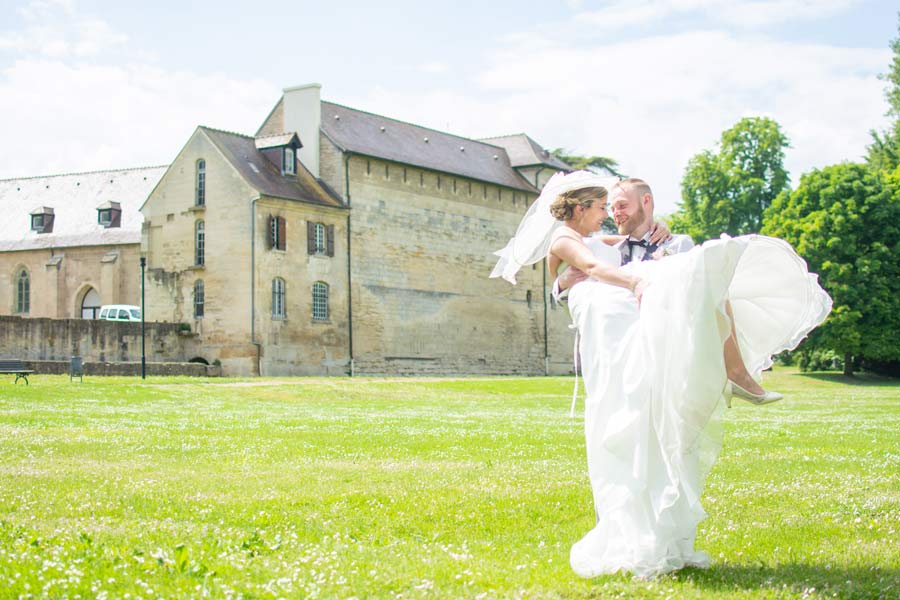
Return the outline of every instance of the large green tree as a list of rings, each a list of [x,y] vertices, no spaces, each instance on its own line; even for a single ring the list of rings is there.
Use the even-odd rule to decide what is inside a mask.
[[[760,231],[763,214],[777,196],[789,187],[788,173],[783,166],[784,151],[790,143],[776,121],[763,117],[749,117],[742,119],[731,128],[722,133],[717,152],[707,150],[694,156],[687,165],[682,183],[682,200],[677,211],[671,216],[671,224],[674,231],[688,234],[698,242],[717,237],[722,233],[737,235]]]
[[[898,37],[891,41],[890,46],[893,52],[892,61],[888,70],[881,78],[887,82],[885,93],[888,104],[888,110],[887,115],[893,119],[888,129],[882,133],[872,132],[873,141],[868,150],[867,161],[875,168],[888,171],[896,170],[900,164],[900,25],[898,25]]]
[[[843,356],[845,373],[852,374],[855,365],[862,361],[895,361],[900,359],[900,347],[897,337],[900,326],[900,186],[890,175],[866,165],[845,163],[804,174],[796,191],[782,193],[766,212],[763,233],[785,239],[805,258],[811,271],[819,274],[820,282],[834,300],[833,313],[805,347],[831,350]]]

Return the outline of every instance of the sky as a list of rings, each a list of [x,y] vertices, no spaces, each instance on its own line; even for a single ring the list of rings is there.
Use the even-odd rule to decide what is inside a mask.
[[[805,171],[863,157],[870,133],[887,127],[884,74],[891,62],[890,41],[899,34],[896,0],[516,0],[429,2],[420,0],[350,1],[271,0],[261,4],[216,1],[0,0],[0,178],[170,164],[198,124],[253,135],[278,99],[284,87],[320,82],[325,100],[473,138],[525,132],[546,148],[615,158],[625,174],[645,178],[654,189],[659,213],[675,211],[686,164],[696,153],[714,149],[722,132],[747,115],[775,118],[791,142],[785,161],[795,186]]]

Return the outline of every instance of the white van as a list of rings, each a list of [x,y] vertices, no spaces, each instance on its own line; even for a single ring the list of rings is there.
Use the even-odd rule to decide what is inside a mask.
[[[141,316],[140,307],[131,305],[105,305],[100,308],[99,319],[102,320],[122,321],[141,322]]]

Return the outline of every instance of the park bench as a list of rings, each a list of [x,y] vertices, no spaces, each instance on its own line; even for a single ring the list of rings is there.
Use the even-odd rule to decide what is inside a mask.
[[[24,364],[21,360],[13,359],[0,359],[0,373],[11,374],[16,374],[16,378],[15,383],[17,383],[20,378],[25,380],[27,386],[28,384],[28,374],[35,372],[32,370],[26,369]]]

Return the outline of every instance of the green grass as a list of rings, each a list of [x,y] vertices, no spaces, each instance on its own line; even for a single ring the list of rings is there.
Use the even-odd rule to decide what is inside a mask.
[[[724,447],[706,487],[705,505],[711,516],[701,526],[697,544],[714,558],[709,570],[690,569],[646,583],[622,574],[583,581],[570,572],[568,548],[592,526],[593,514],[584,455],[582,421],[568,419],[569,378],[405,380],[365,379],[203,380],[183,378],[86,378],[82,384],[58,376],[34,376],[29,387],[0,379],[0,597],[74,598],[286,597],[670,598],[897,598],[900,590],[900,383],[871,377],[807,376],[783,368],[767,376],[767,386],[786,393],[787,401],[761,409],[742,402],[726,413]]]

